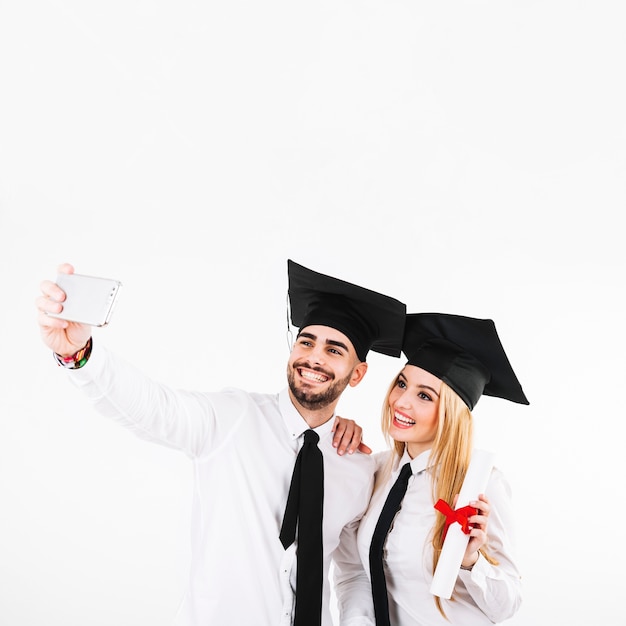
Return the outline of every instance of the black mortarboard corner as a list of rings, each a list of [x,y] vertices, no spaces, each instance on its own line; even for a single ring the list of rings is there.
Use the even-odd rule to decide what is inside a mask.
[[[481,319],[440,313],[407,314],[403,351],[408,360],[407,364],[418,366],[446,382],[472,410],[482,395],[497,397],[521,404],[529,404],[500,341],[493,320]]]
[[[369,350],[396,357],[401,356],[402,343],[406,313],[406,305],[393,298],[338,279],[311,270],[288,259],[289,298],[292,324],[302,330],[305,326],[318,325],[328,326],[340,331],[350,339],[360,360],[364,361]]]

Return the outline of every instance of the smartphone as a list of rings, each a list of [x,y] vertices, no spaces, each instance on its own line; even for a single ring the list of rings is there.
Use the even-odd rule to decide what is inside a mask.
[[[109,323],[121,286],[121,282],[117,280],[79,274],[68,274],[62,273],[57,276],[56,282],[66,294],[66,300],[62,303],[63,309],[59,314],[48,314],[54,317],[99,327],[105,326]]]

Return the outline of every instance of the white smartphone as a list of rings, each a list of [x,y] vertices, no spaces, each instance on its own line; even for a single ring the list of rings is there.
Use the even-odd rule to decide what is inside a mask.
[[[121,287],[121,282],[117,280],[79,274],[68,274],[62,273],[57,276],[56,282],[66,294],[66,300],[62,303],[63,309],[59,314],[48,314],[54,317],[99,327],[105,326],[109,323],[118,294]]]

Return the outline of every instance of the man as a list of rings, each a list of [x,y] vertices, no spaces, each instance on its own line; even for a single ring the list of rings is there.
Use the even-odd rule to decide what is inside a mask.
[[[90,327],[47,315],[60,313],[65,295],[55,282],[43,281],[38,302],[41,336],[67,374],[100,411],[146,439],[182,450],[192,459],[196,481],[192,515],[192,553],[189,583],[175,622],[176,626],[311,624],[331,625],[329,571],[333,559],[338,572],[337,594],[342,624],[354,626],[373,624],[371,613],[344,600],[344,593],[354,582],[340,574],[358,557],[355,545],[355,529],[372,493],[373,461],[367,454],[338,455],[334,452],[332,431],[335,408],[345,387],[358,385],[367,371],[366,354],[371,349],[393,356],[400,356],[406,306],[394,299],[308,269],[289,260],[288,267],[291,319],[300,329],[287,364],[288,387],[277,394],[258,394],[230,388],[217,393],[176,391],[146,377],[135,368],[92,341]],[[292,481],[303,444],[312,430],[319,443],[310,448],[322,466],[319,493],[324,518],[312,521],[311,515],[298,518],[298,503],[312,504],[312,491],[305,491],[299,499],[296,479]],[[310,520],[321,526],[318,547],[311,548],[313,565],[297,565],[309,552],[301,535]],[[312,594],[304,594],[300,575],[314,588]],[[72,274],[73,266],[65,264],[58,271]],[[319,578],[309,576],[319,562]],[[303,480],[311,477],[311,470],[301,471]]]

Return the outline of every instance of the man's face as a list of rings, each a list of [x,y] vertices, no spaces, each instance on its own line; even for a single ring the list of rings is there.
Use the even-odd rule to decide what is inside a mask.
[[[356,384],[354,371],[359,362],[352,343],[343,333],[327,326],[311,325],[301,330],[292,349],[287,368],[288,385],[293,396],[303,407],[309,410],[323,409],[336,401],[348,384]]]

